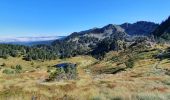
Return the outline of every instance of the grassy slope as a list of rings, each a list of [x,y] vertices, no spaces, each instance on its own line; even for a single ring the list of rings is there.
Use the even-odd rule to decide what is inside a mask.
[[[117,62],[111,60],[111,58],[120,54],[114,52],[110,52],[103,61],[98,61],[91,57],[87,56],[83,56],[75,57],[63,60],[57,60],[41,62],[40,61],[28,62],[21,59],[23,58],[10,58],[6,60],[0,58],[0,65],[5,62],[6,66],[1,69],[0,76],[0,100],[31,100],[32,98],[36,98],[39,100],[60,100],[65,99],[72,100],[70,99],[77,100],[122,100],[120,99],[127,100],[166,100],[170,99],[170,77],[166,73],[166,69],[170,69],[170,61],[166,59],[162,61],[157,60],[149,56],[149,54],[153,54],[153,52],[139,54],[140,58],[145,57],[142,59],[135,61],[135,66],[131,69],[126,69],[126,71],[123,71],[116,74],[99,74],[93,73],[94,69],[97,70],[117,67]],[[42,81],[48,77],[47,71],[48,67],[63,62],[71,62],[79,64],[78,65],[79,80],[74,80],[58,82],[44,82]],[[24,72],[20,74],[8,75],[2,74],[2,70],[8,67],[14,66],[20,64],[23,68]]]

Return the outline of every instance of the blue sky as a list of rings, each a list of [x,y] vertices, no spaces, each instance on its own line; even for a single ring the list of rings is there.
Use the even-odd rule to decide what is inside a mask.
[[[120,24],[126,22],[135,22],[140,20],[151,21],[158,23],[167,18],[170,14],[170,0],[0,0],[0,33],[1,37],[12,36],[10,37],[35,36],[60,36],[67,35],[75,31],[79,31],[84,30],[95,27],[101,27],[105,25],[110,23],[115,24]]]

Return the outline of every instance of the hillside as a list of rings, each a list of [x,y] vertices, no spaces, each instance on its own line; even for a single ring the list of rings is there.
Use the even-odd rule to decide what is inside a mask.
[[[161,60],[155,56],[163,51],[161,50],[170,50],[166,47],[162,47],[158,45],[153,48],[143,48],[139,49],[140,45],[134,45],[125,51],[121,51],[117,52],[114,51],[107,53],[103,60],[97,60],[89,56],[81,56],[73,57],[65,59],[59,59],[47,61],[40,61],[36,60],[32,61],[26,61],[21,58],[23,57],[10,57],[7,59],[0,59],[0,83],[1,81],[0,90],[0,98],[3,100],[30,100],[34,98],[41,100],[60,100],[64,99],[69,100],[127,100],[169,100],[170,98],[169,91],[170,93],[170,79],[169,58],[165,57]],[[79,79],[75,80],[55,81],[47,82],[45,81],[49,76],[54,65],[62,63],[63,62],[69,62],[78,64],[77,71]],[[14,67],[18,65],[22,66],[20,70]],[[19,70],[19,72],[15,72]]]
[[[162,22],[159,26],[153,33],[153,34],[156,38],[166,40],[164,41],[169,41],[170,39],[170,16],[168,19]]]
[[[79,32],[75,32],[68,36],[64,39],[62,40],[65,42],[72,42],[85,47],[90,47],[92,45],[97,45],[95,44],[102,40],[108,37],[116,38],[120,37],[118,38],[124,38],[122,37],[126,36],[126,34],[124,30],[125,29],[123,29],[119,26],[111,24],[110,24],[106,26],[105,26],[102,28],[97,28],[91,29],[84,31]],[[56,40],[53,44],[53,45],[57,44],[57,42]]]
[[[95,28],[84,31],[79,32],[75,32],[68,36],[62,40],[57,40],[52,43],[52,45],[58,48],[62,48],[60,54],[63,54],[63,52],[65,53],[64,56],[65,57],[71,56],[79,54],[85,54],[100,55],[99,53],[103,52],[107,52],[111,50],[116,50],[123,49],[118,45],[124,45],[124,47],[126,46],[127,42],[132,41],[133,41],[133,36],[137,35],[140,36],[144,36],[142,35],[148,36],[158,25],[154,23],[150,22],[147,22],[142,21],[132,24],[128,24],[116,25],[110,24],[105,26],[101,28]],[[98,52],[98,54],[97,54],[96,50],[96,49],[100,49],[99,45],[104,42],[106,43],[105,45],[107,45],[106,40],[107,42],[115,40],[113,45],[112,43],[112,47],[115,47],[111,49],[99,50],[102,52]],[[67,51],[69,48],[69,52]],[[107,48],[112,48],[110,47],[109,47]],[[96,53],[94,53],[92,52],[96,52]],[[105,44],[101,44],[103,45]]]

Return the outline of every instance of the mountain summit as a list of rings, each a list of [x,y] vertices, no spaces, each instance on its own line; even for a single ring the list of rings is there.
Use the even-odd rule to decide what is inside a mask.
[[[117,50],[120,48],[119,45],[123,46],[124,45],[130,40],[130,41],[132,40],[131,38],[135,35],[143,36],[144,35],[149,36],[158,26],[159,25],[151,22],[140,21],[133,24],[127,23],[120,25],[109,24],[101,28],[94,28],[87,30],[79,32],[75,32],[65,38],[61,40],[57,40],[52,43],[53,46],[60,49],[60,55],[66,56],[66,57],[71,55],[82,54],[87,54],[91,52],[93,52],[93,50],[99,50],[100,47],[101,49],[100,45],[107,45],[103,47],[101,47],[106,49],[106,51],[111,50]],[[104,51],[104,50],[100,51],[98,52],[100,53]],[[108,46],[112,46],[113,47],[108,47]]]
[[[146,36],[151,35],[151,34],[159,25],[152,22],[143,21],[139,21],[137,22],[132,24],[130,23],[125,23],[119,26],[121,26],[124,30],[125,28],[125,32],[130,35],[142,35]]]

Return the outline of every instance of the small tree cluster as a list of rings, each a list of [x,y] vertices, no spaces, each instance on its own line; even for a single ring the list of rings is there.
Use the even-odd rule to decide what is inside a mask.
[[[104,58],[105,54],[112,50],[118,51],[119,49],[118,42],[113,38],[107,38],[105,39],[99,43],[98,43],[96,48],[91,52],[92,56],[93,56],[98,59],[100,59]]]
[[[129,68],[133,68],[134,66],[134,60],[131,58],[129,59],[125,62],[126,67]]]
[[[16,45],[4,44],[0,44],[0,58],[8,59],[7,58],[9,57],[7,56],[18,57],[25,54],[26,52],[25,51],[26,47],[24,46]]]
[[[54,70],[56,71],[51,72],[49,78],[49,80],[58,80],[56,81],[65,80],[70,80],[78,78],[77,77],[77,68],[75,64],[67,64],[66,66],[62,67],[58,67]]]

